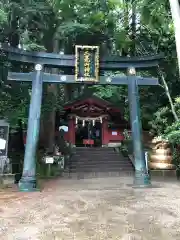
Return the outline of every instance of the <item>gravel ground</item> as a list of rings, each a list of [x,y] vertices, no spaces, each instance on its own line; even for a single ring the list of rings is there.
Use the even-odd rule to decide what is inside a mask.
[[[166,183],[155,182],[154,185],[159,187],[144,189],[134,189],[128,185],[133,180],[129,177],[120,178],[76,180],[66,180],[60,179],[51,181],[45,184],[45,188],[42,192],[26,193],[13,192],[12,189],[0,192],[0,239],[3,240],[51,240],[55,239],[64,240],[108,240],[112,239],[133,240],[167,240],[180,239],[180,183],[176,182]]]

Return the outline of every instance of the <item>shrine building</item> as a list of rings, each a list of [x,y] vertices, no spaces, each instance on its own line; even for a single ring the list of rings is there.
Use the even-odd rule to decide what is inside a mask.
[[[82,97],[72,102],[65,105],[63,114],[61,114],[61,118],[67,123],[68,127],[68,131],[65,135],[65,140],[78,147],[87,146],[101,147],[106,146],[112,147],[120,145],[121,142],[124,138],[123,133],[124,129],[129,129],[129,123],[124,119],[122,110],[111,103],[96,96],[92,96],[90,97]]]

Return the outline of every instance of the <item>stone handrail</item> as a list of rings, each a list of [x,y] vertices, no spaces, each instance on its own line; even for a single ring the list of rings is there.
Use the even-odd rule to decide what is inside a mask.
[[[133,155],[128,154],[128,156],[131,161],[133,165],[134,166],[135,166],[134,161]]]

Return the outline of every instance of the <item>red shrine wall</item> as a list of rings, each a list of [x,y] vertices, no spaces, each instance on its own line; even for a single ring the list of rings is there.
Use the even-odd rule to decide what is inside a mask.
[[[65,133],[64,138],[65,140],[73,144],[74,146],[75,144],[75,130],[76,132],[75,127],[75,121],[74,119],[70,119],[68,122],[68,132]]]
[[[121,142],[124,138],[123,133],[124,129],[104,129],[104,131],[102,131],[102,145],[107,145],[105,144],[112,143]],[[149,132],[147,131],[143,131],[142,133],[143,141],[145,144],[150,142],[152,141],[152,137],[149,136]],[[69,132],[67,133],[65,133],[65,140],[69,141],[75,144],[75,133],[73,134]],[[131,131],[129,131],[130,136],[131,135]],[[72,137],[73,135],[73,139]],[[70,140],[71,138],[71,141]]]
[[[69,141],[69,132],[67,132],[66,134],[65,132],[64,139],[67,141]]]
[[[123,133],[124,129],[108,129],[108,133],[107,138],[108,138],[108,142],[119,142],[123,140],[124,140],[124,138]]]
[[[102,145],[107,145],[109,143],[113,143],[120,142],[124,139],[123,132],[125,130],[121,129],[112,129],[114,130],[110,129],[106,128],[107,129],[102,129]],[[73,131],[69,129],[70,130],[66,133],[65,134],[65,140],[71,142],[73,144],[75,144],[75,133],[73,133]]]
[[[123,133],[124,129],[109,129],[108,126],[108,121],[103,121],[102,126],[102,145],[107,145],[108,143],[112,143],[121,142],[124,138]],[[67,133],[65,133],[65,140],[70,142],[71,143],[75,145],[75,124],[74,119],[70,119],[68,125],[69,129]]]
[[[123,133],[124,129],[112,129],[108,128],[108,121],[104,120],[102,124],[102,145],[107,145],[108,143],[112,143],[121,142],[124,138]]]

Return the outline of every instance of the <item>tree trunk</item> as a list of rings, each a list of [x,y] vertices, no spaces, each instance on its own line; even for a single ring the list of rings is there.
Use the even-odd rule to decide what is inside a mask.
[[[18,23],[19,18],[17,13],[17,9],[12,9],[12,12],[11,12],[9,17],[10,21],[10,28],[9,41],[12,47],[17,47],[19,43],[19,38]]]
[[[135,56],[136,54],[136,41],[135,43],[136,39],[136,1],[134,0],[132,0],[132,15],[131,20],[132,18],[131,29],[131,35],[132,33],[131,38],[132,42],[131,47],[131,56]]]
[[[57,92],[57,88],[56,84],[50,84],[47,89],[48,95],[51,95],[52,104],[51,109],[49,116],[48,127],[48,150],[49,152],[53,152],[55,139],[55,128],[56,110],[56,106]],[[53,51],[54,53],[58,53],[59,51],[59,40],[58,40],[54,38],[53,41]],[[52,71],[53,74],[58,74],[58,70],[57,68],[53,68]]]
[[[49,152],[53,152],[54,147],[55,135],[55,131],[56,111],[57,91],[57,85],[55,84],[49,84],[47,87],[47,89],[44,89],[44,96],[43,96],[45,107],[46,108],[44,113],[42,116],[41,120],[40,137],[39,147],[44,148]],[[59,51],[59,42],[58,40],[54,38],[53,41],[53,51],[54,53],[58,53]],[[51,71],[51,73],[58,74],[58,70],[57,68],[53,68]],[[47,103],[47,107],[46,105]]]
[[[177,55],[178,61],[179,73],[180,75],[180,8],[179,1],[177,0],[169,0],[171,11],[172,18],[174,23],[175,34],[176,46]]]
[[[72,84],[66,84],[68,85],[64,85],[65,99],[65,103],[66,103],[73,100],[74,94],[74,90],[75,86]]]
[[[124,9],[124,22],[123,20],[124,24],[124,29],[126,33],[127,37],[129,33],[129,27],[130,29],[129,22],[129,3],[125,0],[123,1]],[[128,49],[126,48],[122,48],[121,53],[122,56],[127,56],[128,54]]]

